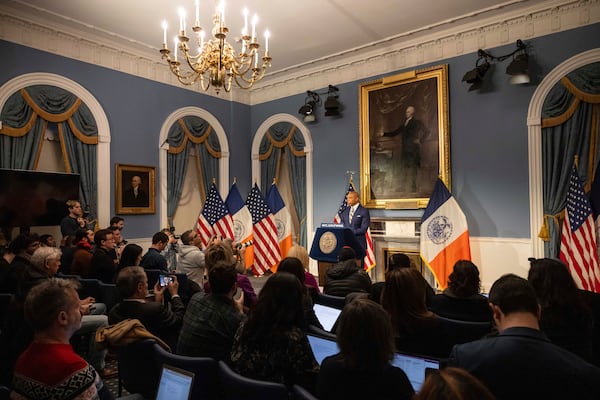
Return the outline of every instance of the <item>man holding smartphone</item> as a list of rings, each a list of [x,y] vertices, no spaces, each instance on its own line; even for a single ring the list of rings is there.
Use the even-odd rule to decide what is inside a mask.
[[[109,313],[109,323],[114,324],[129,318],[140,320],[148,331],[162,339],[173,348],[175,348],[185,309],[184,305],[178,293],[179,284],[175,275],[162,275],[153,288],[154,292],[154,300],[149,295],[147,275],[143,268],[134,266],[124,268],[119,272],[116,282],[117,288],[124,300],[115,306]],[[165,291],[169,292],[171,300],[165,301]]]

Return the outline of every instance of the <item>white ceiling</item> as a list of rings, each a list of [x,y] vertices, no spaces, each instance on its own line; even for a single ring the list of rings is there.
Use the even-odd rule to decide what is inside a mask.
[[[230,30],[230,38],[238,37],[243,25],[242,8],[247,7],[251,14],[255,13],[259,15],[258,31],[260,42],[265,43],[262,34],[266,28],[271,32],[270,53],[273,59],[271,72],[286,70],[322,59],[333,54],[350,54],[361,47],[395,38],[399,36],[410,38],[431,33],[438,29],[447,29],[457,24],[463,24],[504,13],[531,7],[549,0],[518,0],[506,1],[484,0],[373,0],[369,1],[345,0],[226,0],[226,23]],[[84,32],[94,33],[156,55],[156,60],[161,59],[158,50],[162,43],[161,22],[166,19],[171,27],[178,26],[177,8],[183,6],[191,17],[194,13],[194,0],[0,0],[0,7],[8,6],[29,13],[32,17],[41,18],[49,24],[67,25]],[[215,0],[200,0],[200,25],[209,31],[215,7]],[[169,32],[170,48],[176,31],[172,27]],[[192,18],[187,17],[187,26],[192,25]]]

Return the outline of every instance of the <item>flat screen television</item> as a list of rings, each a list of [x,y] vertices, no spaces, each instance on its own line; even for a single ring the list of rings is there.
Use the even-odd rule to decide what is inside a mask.
[[[0,229],[5,230],[15,227],[46,226],[59,225],[62,218],[68,214],[68,209],[65,203],[71,199],[79,199],[80,174],[55,173],[21,170],[0,169]]]

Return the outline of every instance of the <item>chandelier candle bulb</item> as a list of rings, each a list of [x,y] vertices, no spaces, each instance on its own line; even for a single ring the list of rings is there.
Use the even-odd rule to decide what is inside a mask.
[[[173,53],[174,57],[174,61],[177,62],[177,56],[179,40],[176,36],[174,39],[174,49]]]
[[[164,21],[162,22],[163,34],[163,48],[168,48],[167,43],[167,31],[168,25],[166,21]]]
[[[255,14],[252,19],[252,43],[256,43],[256,25],[258,21],[258,16]]]
[[[199,17],[199,6],[200,2],[199,0],[195,0],[195,26],[200,26]]]
[[[265,57],[268,57],[269,45],[269,41],[270,33],[267,29],[264,34],[265,38]]]
[[[243,12],[244,18],[244,27],[242,31],[242,35],[245,36],[248,34],[248,15],[249,13],[247,8],[244,8]]]
[[[180,31],[182,36],[186,35],[185,34],[185,18],[186,14],[184,9],[183,8],[179,8],[178,12],[180,20]]]

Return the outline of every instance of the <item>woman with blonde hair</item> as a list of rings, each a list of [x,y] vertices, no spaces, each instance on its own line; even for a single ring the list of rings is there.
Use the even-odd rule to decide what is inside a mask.
[[[305,247],[295,244],[289,249],[287,256],[285,257],[292,257],[296,258],[300,260],[304,268],[305,272],[305,280],[304,284],[309,287],[314,288],[320,294],[320,289],[317,281],[313,274],[309,273],[309,255]]]

